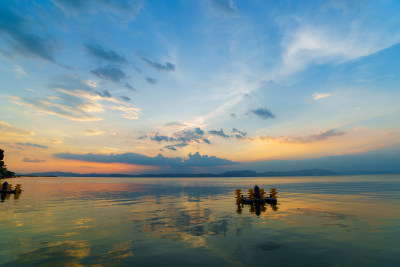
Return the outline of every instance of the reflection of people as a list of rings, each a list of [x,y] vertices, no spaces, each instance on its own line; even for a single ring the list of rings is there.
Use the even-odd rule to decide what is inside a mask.
[[[8,184],[8,182],[6,181],[3,183],[2,190],[7,190]]]
[[[258,186],[259,185],[255,185],[254,190],[254,195],[256,199],[260,199],[260,190]]]

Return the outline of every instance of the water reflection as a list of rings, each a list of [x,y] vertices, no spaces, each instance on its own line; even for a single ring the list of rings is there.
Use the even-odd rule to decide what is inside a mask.
[[[281,196],[277,205],[256,203],[249,205],[234,202],[234,189],[256,184],[254,180],[222,179],[117,179],[39,178],[35,180],[22,180],[25,189],[23,198],[11,202],[9,197],[0,207],[8,216],[0,216],[0,247],[5,248],[0,254],[0,265],[80,265],[129,266],[133,265],[194,266],[214,265],[223,266],[241,266],[268,262],[269,265],[316,265],[320,266],[345,265],[374,265],[384,258],[392,263],[398,263],[396,248],[400,247],[399,241],[391,236],[399,235],[400,203],[381,197],[380,202],[373,201],[370,196],[327,194],[325,181],[321,182],[318,190],[317,182],[313,180],[314,193],[303,194],[298,179],[292,181],[296,190],[289,188],[290,183],[275,185],[269,179],[269,185],[279,187]],[[383,247],[379,255],[375,255],[354,264],[353,257]],[[335,249],[335,255],[326,253]],[[257,180],[258,185],[263,181]]]
[[[258,202],[250,204],[245,204],[239,201],[237,201],[236,204],[237,208],[236,209],[236,213],[241,214],[243,213],[243,209],[247,209],[249,212],[250,213],[259,216],[263,213],[266,213],[268,208],[272,210],[271,211],[275,212],[279,210],[278,204],[274,204],[258,203]]]
[[[12,199],[17,200],[21,197],[20,196],[21,192],[17,192],[12,194],[1,193],[0,196],[1,202],[5,202],[7,200],[11,199],[12,196]]]

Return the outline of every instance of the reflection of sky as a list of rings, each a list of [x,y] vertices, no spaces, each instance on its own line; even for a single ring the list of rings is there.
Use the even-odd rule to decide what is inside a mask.
[[[56,265],[69,264],[134,265],[162,263],[166,266],[193,265],[243,266],[261,261],[282,266],[290,266],[294,264],[339,265],[375,265],[383,260],[383,266],[398,263],[396,249],[400,243],[395,237],[398,233],[400,218],[399,212],[400,204],[399,198],[383,192],[382,188],[390,187],[391,192],[399,192],[399,176],[382,176],[380,181],[363,176],[344,178],[336,177],[339,182],[333,183],[335,177],[325,178],[300,178],[214,179],[134,179],[48,178],[16,178],[13,183],[22,183],[24,190],[19,199],[8,198],[0,206],[2,212],[7,211],[8,216],[0,217],[1,247],[7,248],[1,252],[0,264],[21,265],[34,265],[43,264]],[[268,204],[258,217],[251,206],[243,205],[241,213],[237,212],[234,189],[241,188],[243,192],[255,183],[268,190],[272,185],[278,189],[279,202],[276,211]],[[379,254],[370,252],[379,249]]]

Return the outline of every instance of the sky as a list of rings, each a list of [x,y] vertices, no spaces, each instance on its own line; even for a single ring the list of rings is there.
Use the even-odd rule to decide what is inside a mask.
[[[229,170],[279,171],[316,168],[338,171],[400,172],[400,2],[395,0],[373,1],[350,1],[186,0],[155,1],[147,0],[118,1],[106,0],[69,0],[13,1],[0,1],[0,148],[5,149],[5,161],[9,170],[19,173],[62,171],[85,173],[217,173]]]

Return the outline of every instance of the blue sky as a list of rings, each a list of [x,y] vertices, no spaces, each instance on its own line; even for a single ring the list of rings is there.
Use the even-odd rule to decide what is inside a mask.
[[[373,171],[400,170],[399,150],[400,136],[399,109],[400,5],[399,1],[238,1],[230,0],[178,1],[82,1],[53,0],[49,1],[5,1],[0,4],[0,93],[2,99],[0,125],[0,145],[6,152],[6,162],[10,169],[19,172],[48,171],[104,172],[138,173],[143,172],[213,172],[247,168],[260,171],[326,167],[338,171],[362,171],[364,162]]]

